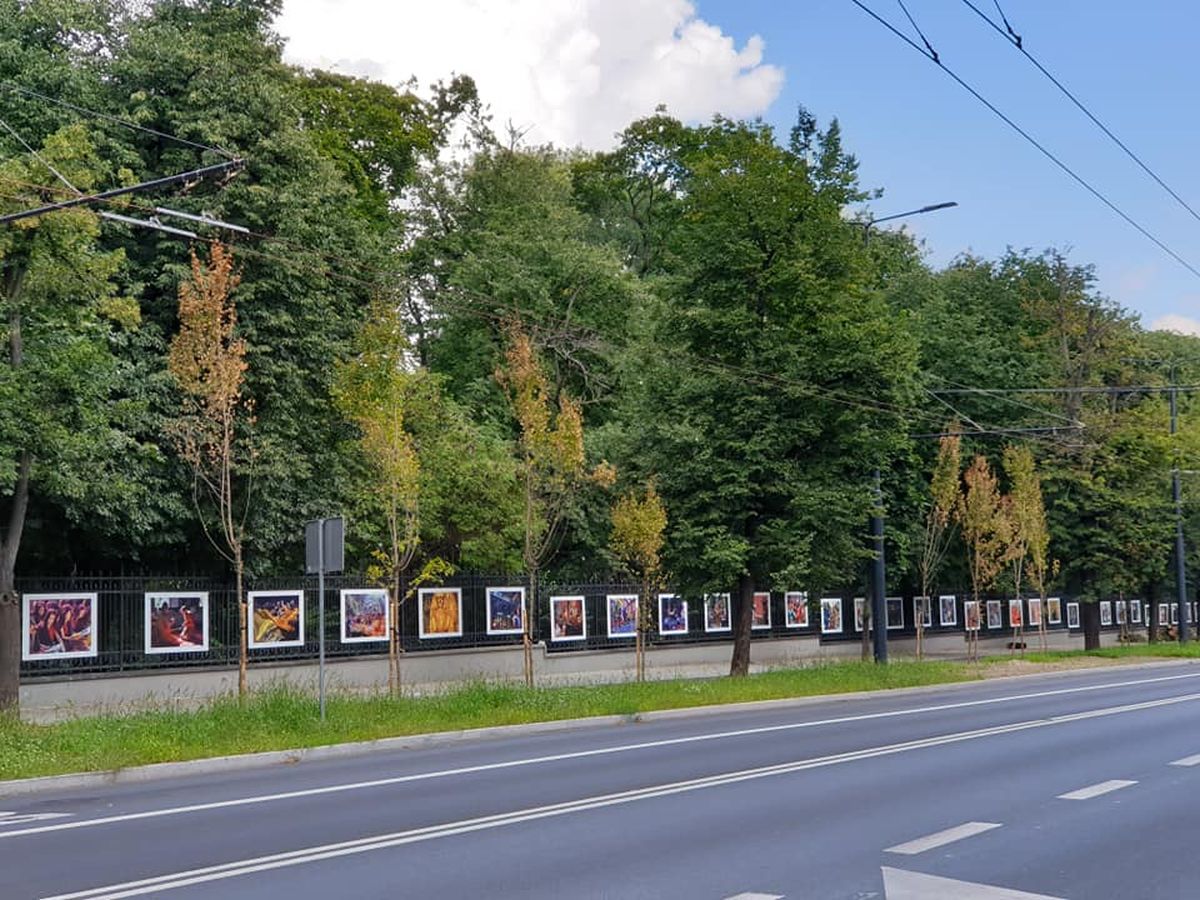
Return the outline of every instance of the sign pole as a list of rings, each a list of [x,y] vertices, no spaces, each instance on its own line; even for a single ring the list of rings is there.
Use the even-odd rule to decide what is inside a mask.
[[[320,721],[324,722],[326,717],[325,651],[325,587],[324,582],[325,566],[324,533],[325,520],[321,518],[318,522],[318,557],[320,561],[318,567],[319,597],[319,702]]]

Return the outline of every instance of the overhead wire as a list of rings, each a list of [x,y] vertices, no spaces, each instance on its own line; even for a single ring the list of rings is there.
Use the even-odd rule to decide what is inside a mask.
[[[1043,75],[1137,165],[1195,219],[1200,222],[1200,213],[1191,205],[1102,121],[1069,89],[1032,54],[1025,48],[1021,37],[1014,32],[997,3],[997,7],[1005,26],[1004,30],[985,13],[971,0],[961,0],[965,5],[1016,48]]]
[[[230,160],[236,159],[235,155],[221,148],[187,139],[125,119],[50,96],[18,84],[8,79],[0,79],[0,87],[68,109],[80,114],[107,121],[163,139],[170,140],[189,147],[218,154]]]
[[[914,50],[932,62],[997,117],[1023,138],[1095,198],[1192,274],[1200,279],[1200,269],[1198,269],[1137,221],[1103,193],[1075,171],[1037,139],[996,106],[936,56],[931,54],[860,0],[849,0],[856,6]]]

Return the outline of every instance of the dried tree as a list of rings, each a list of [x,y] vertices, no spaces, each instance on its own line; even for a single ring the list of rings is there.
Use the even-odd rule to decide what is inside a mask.
[[[930,499],[925,519],[921,548],[921,555],[918,562],[922,602],[929,603],[955,529],[961,516],[961,509],[963,501],[961,483],[961,439],[954,433],[959,430],[957,422],[950,422],[944,430],[949,434],[941,438],[930,484]],[[924,609],[917,609],[916,614],[916,650],[918,659],[923,657]]]
[[[1041,648],[1046,649],[1046,610],[1047,590],[1050,579],[1054,576],[1055,564],[1049,557],[1049,533],[1042,489],[1032,452],[1027,447],[1007,446],[1004,452],[1004,466],[1010,482],[1012,536],[1011,563],[1018,601],[1021,595],[1022,576],[1026,575],[1038,594],[1041,610],[1038,628]]]
[[[632,491],[619,498],[612,511],[613,528],[610,542],[614,553],[639,576],[640,592],[636,636],[636,677],[639,682],[645,680],[645,637],[653,620],[652,600],[661,583],[661,553],[667,521],[666,509],[652,482],[648,483],[641,497]]]
[[[219,243],[213,244],[207,265],[192,252],[190,278],[179,285],[179,330],[169,345],[168,369],[182,392],[181,413],[167,425],[168,435],[193,474],[193,497],[204,532],[216,550],[231,564],[235,572],[239,636],[238,696],[244,696],[247,688],[247,605],[243,588],[246,523],[252,484],[254,403],[245,393],[246,343],[237,334],[236,304],[232,296],[241,279],[234,270],[232,253]]]
[[[985,457],[978,454],[965,472],[966,491],[961,509],[960,524],[966,546],[973,596],[982,609],[983,593],[993,585],[1006,563],[1010,547],[1010,522],[998,488],[997,481]],[[978,654],[978,632],[968,632],[969,654],[974,660]]]
[[[585,464],[582,412],[580,402],[561,391],[556,405],[551,398],[547,377],[531,337],[518,320],[511,320],[504,327],[508,343],[504,364],[495,373],[496,380],[505,388],[520,431],[518,443],[519,471],[524,493],[524,529],[523,562],[531,585],[523,617],[524,673],[526,684],[532,687],[534,679],[532,645],[531,612],[536,602],[539,572],[556,550],[568,510],[588,480],[610,486],[615,479],[615,470],[604,462],[589,473]]]

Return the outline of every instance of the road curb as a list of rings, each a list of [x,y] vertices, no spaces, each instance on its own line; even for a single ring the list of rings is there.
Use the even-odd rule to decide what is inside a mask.
[[[919,686],[701,706],[490,727],[385,738],[370,741],[343,743],[146,765],[119,769],[0,781],[0,798],[11,798],[59,790],[82,790],[111,785],[144,783],[180,777],[208,775],[362,755],[378,751],[417,750],[474,741],[575,730],[630,725],[733,712],[749,712],[800,707],[836,701],[851,702],[890,696],[918,695],[941,691],[957,691],[989,682],[1017,681],[1040,677],[1094,673],[1119,668],[1123,671],[1157,668],[1166,665],[1199,665],[1200,660],[1167,659],[1115,666],[1098,666],[1001,676],[995,678]]]

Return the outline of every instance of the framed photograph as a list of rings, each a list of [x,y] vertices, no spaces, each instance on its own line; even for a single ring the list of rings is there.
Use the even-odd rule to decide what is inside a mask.
[[[607,637],[612,638],[629,638],[636,637],[638,614],[638,596],[634,594],[611,594],[606,596],[607,618]]]
[[[1048,624],[1057,625],[1062,623],[1062,608],[1061,599],[1057,597],[1049,597],[1046,602],[1046,611]]]
[[[731,632],[731,614],[730,593],[718,593],[704,595],[704,611],[705,633]]]
[[[1169,616],[1170,612],[1168,604],[1164,602],[1160,602],[1158,606],[1158,624],[1161,628],[1169,625]]]
[[[921,621],[924,628],[928,628],[932,627],[932,609],[931,598],[924,596],[913,597],[913,622]]]
[[[304,592],[300,590],[285,591],[252,591],[248,593],[248,613],[250,621],[248,645],[251,649],[304,646]]]
[[[1131,623],[1139,625],[1142,621],[1142,601],[1139,599],[1129,601],[1129,618]]]
[[[1177,602],[1171,604],[1171,625],[1177,625],[1179,621],[1179,605]]]
[[[1127,606],[1126,601],[1122,600],[1115,601],[1115,620],[1118,625],[1123,625],[1127,624]]]
[[[1020,628],[1023,623],[1023,609],[1021,600],[1018,598],[1009,601],[1009,626],[1012,628]]]
[[[808,596],[807,592],[793,591],[785,593],[785,628],[807,628],[809,624]]]
[[[1032,628],[1040,627],[1042,616],[1042,604],[1040,598],[1031,598],[1027,601],[1028,605],[1028,625]]]
[[[772,624],[771,615],[771,594],[767,592],[757,592],[753,594],[752,629],[757,630],[765,630],[770,629]]]
[[[1066,604],[1067,614],[1067,625],[1069,629],[1078,629],[1080,626],[1080,619],[1079,606],[1078,602],[1069,602]]]
[[[1112,626],[1112,614],[1111,603],[1108,601],[1101,601],[1099,605],[1100,626]]]
[[[856,597],[853,599],[854,619],[854,630],[860,632],[864,630],[866,599],[863,597]]]
[[[155,592],[145,594],[145,653],[150,654],[206,652],[209,648],[209,596],[207,592]]]
[[[843,633],[842,599],[827,597],[820,600],[821,616],[821,630],[823,634]]]
[[[88,658],[97,656],[98,597],[97,593],[64,593],[60,594],[23,594],[22,599],[22,626],[25,637],[22,643],[22,659],[28,661],[44,659]]]
[[[1002,604],[1000,600],[986,600],[986,607],[987,625],[988,629],[1001,629],[1003,626],[1002,613]]]
[[[463,633],[461,587],[419,588],[418,604],[419,616],[419,639],[461,637]]]
[[[487,587],[486,592],[487,618],[487,635],[508,635],[523,634],[525,607],[525,588],[521,586],[512,587]]]
[[[885,599],[886,621],[886,629],[891,630],[903,629],[904,624],[903,599],[900,597],[889,597]]]
[[[979,631],[981,625],[980,616],[979,601],[973,600],[964,600],[964,626],[966,631],[971,632]]]
[[[688,614],[688,606],[685,600],[677,594],[663,593],[658,595],[658,629],[660,634],[665,635],[687,634],[689,629]]]
[[[939,621],[941,626],[955,626],[957,623],[956,606],[956,599],[955,595],[943,595],[939,597]]]
[[[341,643],[351,643],[387,641],[390,624],[388,596],[384,589],[367,589],[342,589],[340,594]]]
[[[575,596],[550,597],[551,633],[551,640],[556,642],[569,641],[582,641],[586,639],[586,602],[584,596]]]

